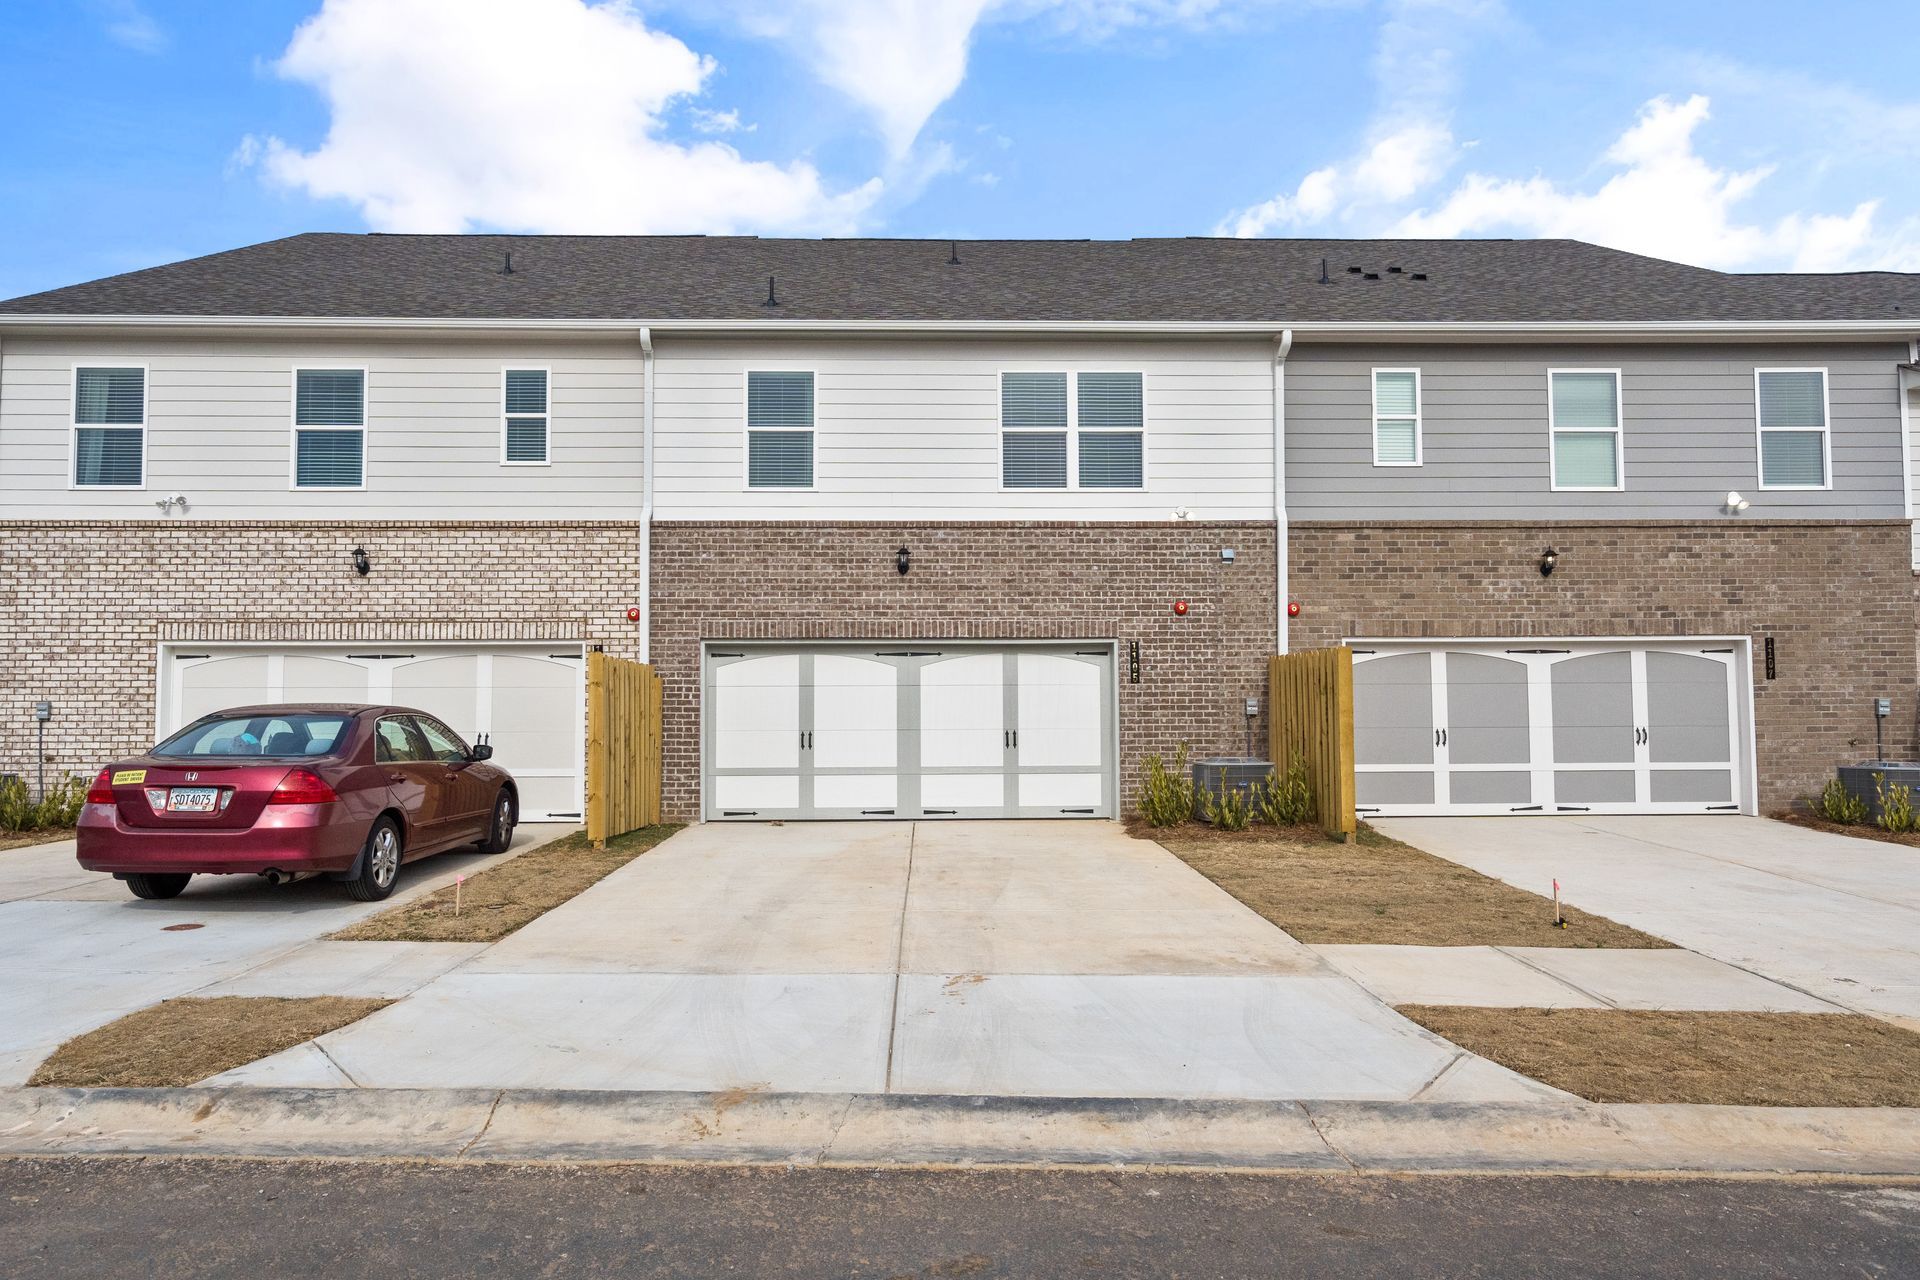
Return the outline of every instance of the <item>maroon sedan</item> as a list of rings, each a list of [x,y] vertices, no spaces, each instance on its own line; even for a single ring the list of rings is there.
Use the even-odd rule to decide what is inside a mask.
[[[230,709],[201,718],[143,755],[104,768],[92,784],[78,822],[78,860],[85,869],[110,872],[142,899],[177,897],[194,874],[260,874],[277,884],[318,874],[342,881],[355,899],[372,902],[392,893],[401,863],[475,842],[483,852],[502,853],[510,844],[517,813],[516,787],[508,772],[489,762],[490,745],[469,746],[436,718],[415,709],[350,705],[278,705]]]

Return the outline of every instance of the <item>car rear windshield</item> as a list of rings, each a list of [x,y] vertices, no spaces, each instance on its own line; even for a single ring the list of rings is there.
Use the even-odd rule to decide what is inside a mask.
[[[291,713],[221,716],[197,722],[156,747],[152,755],[166,757],[249,756],[285,757],[322,755],[331,752],[342,737],[348,719],[337,715]]]

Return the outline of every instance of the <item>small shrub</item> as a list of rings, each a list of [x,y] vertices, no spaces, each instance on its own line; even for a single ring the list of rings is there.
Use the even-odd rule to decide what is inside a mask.
[[[50,785],[44,798],[35,801],[25,781],[17,777],[0,779],[0,832],[15,833],[74,826],[84,801],[86,786],[80,778],[70,776]]]
[[[1234,789],[1223,785],[1219,793],[1205,792],[1201,793],[1202,815],[1207,822],[1218,829],[1226,831],[1243,831],[1251,824],[1255,803],[1252,794],[1254,788]]]
[[[1915,831],[1918,826],[1913,803],[1913,790],[1911,786],[1897,783],[1887,784],[1884,774],[1874,773],[1874,778],[1880,812],[1876,820],[1880,828],[1891,833],[1905,833]]]
[[[1825,820],[1839,824],[1852,825],[1863,823],[1867,818],[1868,807],[1865,801],[1849,793],[1839,779],[1835,778],[1829,780],[1818,798],[1811,803],[1814,812]]]
[[[1150,826],[1163,829],[1193,820],[1196,804],[1195,786],[1188,771],[1188,745],[1181,743],[1171,769],[1167,768],[1163,758],[1157,753],[1147,756],[1143,762],[1143,778],[1140,796],[1140,812]]]
[[[1274,770],[1260,787],[1256,806],[1259,819],[1271,826],[1290,826],[1310,822],[1316,817],[1316,806],[1304,758],[1296,754],[1288,766],[1284,777]]]

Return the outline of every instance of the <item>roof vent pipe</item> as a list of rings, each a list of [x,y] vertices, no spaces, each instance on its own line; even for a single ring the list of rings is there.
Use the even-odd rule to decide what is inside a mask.
[[[1319,279],[1319,283],[1325,285],[1331,283],[1328,268],[1328,259],[1323,256],[1321,263],[1321,267]]]
[[[775,290],[775,277],[770,275],[768,279],[767,297],[762,304],[763,307],[777,307],[781,305],[777,298]]]
[[[504,264],[501,270],[500,274],[514,274],[515,270],[513,266],[511,249],[505,252]]]
[[[960,265],[960,260],[957,255],[957,241],[950,241],[950,255],[948,260],[948,265]]]

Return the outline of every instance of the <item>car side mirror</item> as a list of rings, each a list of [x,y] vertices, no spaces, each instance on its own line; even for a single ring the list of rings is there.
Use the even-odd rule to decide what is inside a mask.
[[[494,755],[492,745],[483,743],[472,747],[469,753],[469,759],[476,762],[488,760]]]

